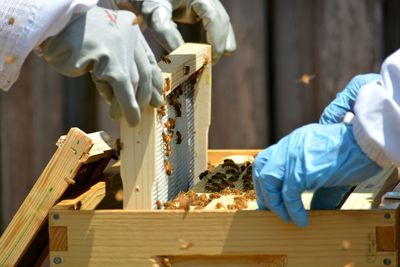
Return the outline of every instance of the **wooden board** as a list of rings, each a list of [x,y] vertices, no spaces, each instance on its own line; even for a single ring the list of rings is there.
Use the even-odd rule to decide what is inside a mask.
[[[355,189],[349,196],[343,204],[341,208],[342,210],[351,209],[353,210],[358,209],[368,209],[377,208],[379,205],[383,194],[387,192],[392,190],[399,182],[398,170],[394,167],[390,167],[390,168],[383,170],[376,175],[358,185]]]
[[[36,245],[32,248],[31,244],[37,244],[33,241],[38,238],[46,240],[47,234],[43,233],[42,230],[46,223],[48,212],[57,202],[76,177],[80,175],[86,171],[81,169],[82,166],[98,160],[104,170],[105,165],[102,159],[110,157],[111,149],[103,140],[107,135],[101,132],[88,135],[76,128],[72,128],[66,137],[62,138],[57,142],[58,148],[48,164],[42,173],[5,231],[0,238],[0,266],[33,266],[36,259],[34,259],[36,253],[42,253],[41,249]],[[99,168],[94,168],[92,173],[88,173],[88,175],[94,174]]]
[[[123,210],[93,211],[81,211],[53,210],[50,217],[50,228],[60,234],[64,233],[64,237],[57,236],[58,240],[66,240],[67,246],[59,244],[59,249],[50,251],[51,266],[57,266],[57,262],[65,266],[151,266],[167,257],[173,266],[201,266],[214,266],[222,262],[227,266],[327,266],[345,266],[382,267],[384,261],[390,261],[392,266],[397,266],[397,246],[395,242],[397,228],[396,224],[397,212],[392,210],[334,211],[309,211],[310,225],[306,228],[300,228],[292,224],[283,224],[272,212],[264,211],[128,211]],[[377,248],[378,240],[382,240],[381,233],[391,245]],[[274,258],[278,264],[268,265],[273,263]],[[258,265],[249,265],[258,261]]]
[[[130,127],[124,119],[121,122],[121,139],[123,148],[121,152],[121,175],[123,183],[124,209],[150,209],[154,204],[152,199],[153,187],[156,171],[156,110],[150,106],[142,115],[142,117],[138,125],[134,127]],[[208,128],[210,123],[211,71],[211,64],[207,64],[211,57],[211,49],[209,45],[195,44],[188,43],[183,45],[168,56],[172,63],[159,62],[159,65],[163,72],[165,91],[169,93],[193,74],[202,68],[204,68],[198,82],[195,87],[195,130],[198,137],[195,142],[195,172],[206,169],[207,165]]]

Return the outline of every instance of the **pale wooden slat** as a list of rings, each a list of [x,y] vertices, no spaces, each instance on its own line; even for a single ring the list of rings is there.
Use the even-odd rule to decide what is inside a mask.
[[[194,87],[194,112],[195,120],[194,130],[196,138],[194,146],[195,156],[194,176],[197,177],[202,172],[207,169],[208,153],[207,155],[209,130],[211,122],[211,99],[212,77],[212,71],[211,64],[204,64],[204,57],[211,59],[211,47],[207,45],[206,51],[199,55],[199,59],[197,64],[202,63],[203,68],[197,82]]]
[[[300,228],[293,224],[285,224],[272,213],[267,211],[189,211],[126,211],[122,210],[106,211],[51,211],[50,227],[66,226],[68,230],[68,251],[59,252],[55,251],[50,252],[51,263],[57,258],[66,266],[152,266],[151,260],[158,256],[206,256],[219,255],[223,256],[236,255],[287,255],[289,266],[301,267],[306,266],[367,266],[376,267],[381,266],[385,258],[391,260],[393,266],[397,266],[397,251],[376,252],[376,227],[395,227],[395,211],[388,210],[334,211],[309,211],[310,223],[307,228]],[[186,243],[192,244],[185,249],[181,245]],[[57,220],[52,218],[57,214]]]
[[[381,198],[385,192],[391,191],[399,182],[399,178],[397,168],[391,167],[387,169],[380,172],[376,175],[372,177],[358,185],[355,189],[349,196],[343,204],[341,208],[342,210],[351,209],[367,209],[376,208],[380,205]]]
[[[235,155],[244,156],[254,156],[258,154],[261,150],[259,149],[209,149],[208,152],[208,160],[212,165],[217,164],[221,162],[225,157],[230,156],[237,156]]]
[[[106,182],[99,182],[94,185],[90,187],[91,188],[79,196],[73,199],[65,199],[61,201],[54,206],[53,209],[57,209],[80,210],[94,210],[98,204],[102,201],[105,196],[106,192]]]

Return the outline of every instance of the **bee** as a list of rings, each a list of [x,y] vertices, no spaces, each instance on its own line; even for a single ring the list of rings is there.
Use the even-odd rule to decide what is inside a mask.
[[[179,96],[182,95],[183,95],[183,90],[182,85],[180,85],[175,89],[177,93]]]
[[[142,23],[143,19],[143,17],[141,16],[136,16],[136,18],[132,21],[132,25],[137,25]]]
[[[187,65],[183,67],[183,71],[184,75],[188,75],[190,72],[190,66],[187,66]]]
[[[180,247],[181,250],[186,250],[190,248],[192,245],[193,247],[193,243],[189,242],[182,241]]]
[[[165,116],[167,113],[167,107],[165,101],[165,99],[162,105],[157,111],[158,114],[162,116]]]
[[[171,145],[167,144],[165,144],[165,156],[169,157],[172,153],[172,149]]]
[[[209,201],[208,200],[207,195],[203,193],[200,197],[200,201],[205,202]]]
[[[120,155],[120,151],[122,150],[123,146],[123,145],[120,138],[117,138],[114,143],[113,145],[113,149],[116,157],[118,158]]]
[[[168,201],[163,204],[163,205],[165,209],[169,210],[176,209],[176,207],[175,202],[171,201]]]
[[[215,205],[216,209],[219,209],[224,208],[224,204],[220,202],[216,203],[216,207]]]
[[[209,56],[206,54],[204,54],[204,66],[208,64],[209,62]]]
[[[7,22],[9,26],[10,25],[13,25],[15,22],[15,18],[11,17],[10,17]]]
[[[234,175],[238,172],[234,169],[229,169],[225,171],[226,174],[230,174]]]
[[[167,175],[170,176],[172,173],[172,166],[168,160],[164,160],[164,167]]]
[[[304,74],[296,81],[299,83],[301,83],[305,85],[308,85],[312,82],[310,81],[316,77],[316,75],[314,74]]]
[[[224,181],[228,187],[233,188],[235,188],[235,183],[234,185],[233,181],[231,181],[227,180],[229,181]]]
[[[15,62],[16,60],[16,56],[12,55],[8,55],[7,57],[6,55],[5,62],[7,64],[11,64]]]
[[[207,169],[206,171],[202,172],[199,176],[200,181],[201,180],[205,177],[210,173]]]
[[[181,144],[182,142],[182,138],[183,140],[182,133],[181,135],[180,131],[176,131],[176,135],[177,137],[176,142],[177,144]]]
[[[166,143],[168,143],[172,140],[173,136],[173,132],[166,133],[164,132],[162,133],[163,141]]]
[[[161,210],[162,208],[162,204],[160,200],[156,200],[156,204],[157,210]]]
[[[206,191],[210,192],[214,192],[218,191],[218,187],[217,187],[213,185],[206,185],[205,188]]]
[[[171,79],[167,78],[164,80],[164,84],[163,89],[164,95],[166,95],[166,93],[170,91],[170,80]]]
[[[181,108],[182,104],[179,102],[178,98],[179,96],[177,92],[170,96],[169,101],[170,105],[173,106],[174,109],[176,114],[176,117],[181,117]]]
[[[161,55],[160,60],[167,64],[170,64],[171,62],[171,60],[166,56],[162,56]]]
[[[176,125],[175,123],[175,120],[173,118],[169,118],[167,121],[167,122],[164,123],[165,128],[169,129],[167,130],[174,129]]]
[[[189,198],[185,196],[181,196],[179,199],[179,204],[178,208],[181,209],[182,209],[186,212],[188,212],[190,209],[190,200]]]
[[[211,200],[220,198],[222,196],[218,193],[214,192],[210,194],[209,197]]]
[[[163,263],[165,267],[171,267],[172,265],[169,258],[167,257],[163,257],[162,262]]]

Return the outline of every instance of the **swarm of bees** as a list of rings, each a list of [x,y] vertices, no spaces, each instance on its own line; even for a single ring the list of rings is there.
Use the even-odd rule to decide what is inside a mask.
[[[165,121],[163,124],[164,128],[162,134],[163,141],[164,159],[164,167],[165,171],[168,176],[172,175],[173,171],[172,165],[168,159],[172,154],[173,150],[172,142],[174,137],[176,125],[176,119],[182,116],[182,112],[181,111],[182,105],[179,100],[180,96],[183,95],[183,90],[182,86],[179,86],[172,92],[167,97],[167,93],[170,91],[169,84],[169,79],[167,78],[164,82],[164,101],[161,107],[157,111],[158,115],[160,116],[161,120]],[[169,117],[165,120],[162,119],[166,116],[169,116],[168,112],[167,101],[170,106],[172,106],[175,112],[175,118]],[[176,130],[176,144],[181,144],[183,139],[182,133]],[[169,58],[165,57],[161,59],[168,64]]]
[[[163,205],[164,209],[169,210],[175,210],[182,209],[186,211],[190,211],[189,210],[192,205],[195,209],[201,209],[207,206],[213,199],[220,198],[222,194],[215,193],[208,195],[204,193],[202,194],[198,194],[191,190],[186,193],[182,192],[180,192],[176,198],[170,201],[165,202]]]
[[[252,182],[252,166],[250,162],[246,162],[240,166],[236,164],[233,160],[229,159],[225,159],[222,165],[221,165],[223,170],[215,173],[211,174],[208,170],[200,174],[199,180],[206,179],[205,188],[206,192],[221,192],[226,189],[231,189],[236,187],[235,182],[241,180],[243,184],[242,188],[244,192],[254,189]]]
[[[233,196],[233,202],[228,203],[218,202],[211,205],[218,209],[240,210],[248,208],[248,202],[256,199],[256,195],[253,189],[252,178],[252,166],[250,162],[246,162],[238,165],[231,159],[226,159],[223,163],[211,171],[207,170],[199,175],[199,180],[206,180],[205,187],[205,191],[208,193],[197,193],[191,190],[186,193],[182,192],[174,199],[163,204],[157,199],[157,209],[177,210],[181,209],[186,211],[186,212],[192,209],[196,210],[205,208],[212,200],[219,199],[224,196]],[[234,182],[242,182],[243,185],[236,189]]]

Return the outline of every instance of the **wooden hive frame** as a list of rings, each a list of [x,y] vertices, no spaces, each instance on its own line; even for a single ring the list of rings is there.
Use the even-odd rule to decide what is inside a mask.
[[[194,89],[194,131],[195,135],[194,150],[194,176],[197,177],[199,173],[207,168],[208,131],[210,126],[211,110],[211,45],[186,43],[168,55],[167,59],[159,63],[159,65],[163,72],[164,84],[164,93],[166,97],[180,85],[189,80],[195,80]],[[130,127],[125,120],[121,120],[121,139],[123,148],[121,151],[121,175],[124,187],[124,208],[129,209],[151,209],[155,204],[155,200],[152,198],[157,168],[156,153],[158,143],[156,138],[162,138],[156,134],[157,121],[160,119],[155,108],[149,107],[142,115],[139,125],[135,127]]]

